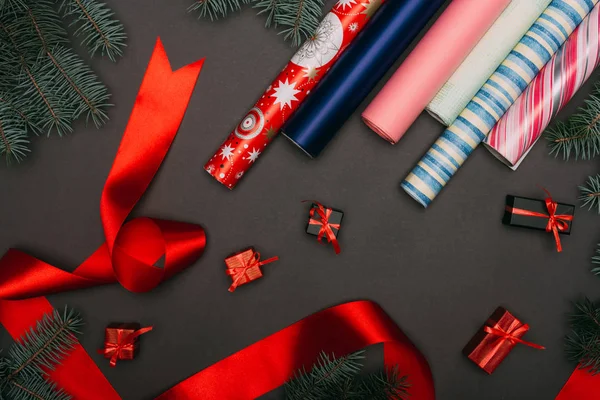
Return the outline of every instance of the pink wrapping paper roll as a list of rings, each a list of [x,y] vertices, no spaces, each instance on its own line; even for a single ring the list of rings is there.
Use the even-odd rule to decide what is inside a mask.
[[[448,80],[510,2],[510,0],[453,0],[443,13],[363,113],[362,116],[365,123],[383,138],[395,145],[444,84]]]
[[[587,80],[595,69],[600,63],[600,8],[596,6],[591,13],[572,34],[560,50],[555,54],[551,60],[539,73],[524,92],[496,125],[484,143],[493,154],[515,171],[555,116],[572,98],[577,91]]]

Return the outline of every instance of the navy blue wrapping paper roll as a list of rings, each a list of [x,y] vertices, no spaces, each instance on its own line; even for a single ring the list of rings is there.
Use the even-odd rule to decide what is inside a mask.
[[[282,133],[311,157],[317,157],[342,126],[395,62],[402,54],[443,4],[446,0],[386,0],[369,23],[316,87],[282,128]]]

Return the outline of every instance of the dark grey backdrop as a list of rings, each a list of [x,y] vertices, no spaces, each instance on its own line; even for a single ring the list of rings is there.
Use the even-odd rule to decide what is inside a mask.
[[[193,267],[148,294],[134,295],[116,285],[51,296],[54,305],[68,304],[83,312],[87,323],[82,343],[125,400],[151,399],[184,378],[238,350],[320,309],[350,300],[367,298],[380,303],[430,361],[439,400],[553,399],[573,370],[562,349],[570,303],[583,295],[598,298],[600,281],[588,271],[599,235],[598,216],[579,209],[571,237],[563,237],[564,253],[556,254],[551,234],[508,228],[500,224],[506,193],[540,197],[539,184],[546,186],[560,202],[576,202],[578,184],[599,170],[598,162],[563,162],[550,157],[544,143],[539,143],[518,171],[514,173],[480,148],[426,212],[399,189],[399,183],[444,128],[424,113],[397,146],[391,146],[365,127],[356,113],[319,160],[309,160],[282,137],[276,141],[234,192],[230,192],[204,173],[202,166],[294,52],[274,32],[263,28],[264,21],[249,8],[220,22],[197,21],[185,12],[189,0],[108,0],[125,24],[130,40],[125,56],[118,64],[94,60],[94,66],[113,92],[112,120],[100,131],[80,125],[70,137],[34,140],[34,155],[21,166],[1,169],[0,252],[16,246],[70,271],[103,241],[98,209],[101,192],[157,36],[161,36],[175,68],[206,56],[206,62],[179,133],[164,164],[134,214],[201,223],[209,233],[206,253]],[[485,375],[460,353],[463,347],[498,304],[507,307],[532,327],[526,339],[548,346],[546,352],[518,346],[492,376]],[[112,369],[94,351],[101,346],[104,326],[111,321],[135,321],[156,326],[145,338],[139,359]],[[299,202],[312,198],[345,211],[340,256],[304,233],[307,206]],[[265,277],[230,294],[223,259],[228,253],[253,244],[266,256],[278,255],[282,260],[267,268]],[[561,116],[574,112],[592,88],[590,82]],[[3,331],[3,347],[11,342]]]

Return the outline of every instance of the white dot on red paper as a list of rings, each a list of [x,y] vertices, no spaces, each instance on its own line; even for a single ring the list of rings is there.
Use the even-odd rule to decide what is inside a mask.
[[[244,148],[247,149],[248,147],[248,145],[246,144],[244,144]]]
[[[221,179],[225,177],[225,174],[224,173],[220,173],[219,177],[221,178]]]

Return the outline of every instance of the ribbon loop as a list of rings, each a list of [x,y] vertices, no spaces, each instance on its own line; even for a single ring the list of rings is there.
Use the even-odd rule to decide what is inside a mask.
[[[65,291],[118,282],[133,293],[147,291],[191,265],[201,256],[206,244],[205,232],[199,225],[147,218],[136,218],[125,223],[130,213],[149,186],[167,154],[182,121],[202,67],[203,59],[173,71],[161,41],[158,39],[141,85],[128,123],[102,193],[100,211],[105,243],[72,272],[66,272],[18,250],[10,249],[0,260],[0,321],[16,340],[44,315],[52,311],[52,305],[42,296]],[[80,345],[76,345],[69,357],[50,374],[51,380],[75,398],[84,398],[88,400],[116,400],[120,398],[91,359]],[[161,269],[155,264],[164,259],[164,265]]]

